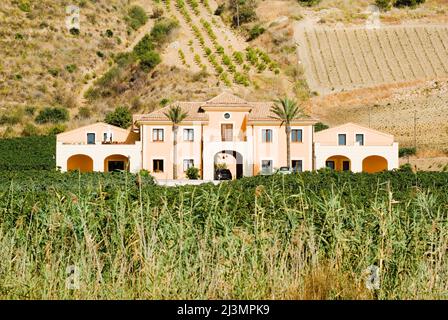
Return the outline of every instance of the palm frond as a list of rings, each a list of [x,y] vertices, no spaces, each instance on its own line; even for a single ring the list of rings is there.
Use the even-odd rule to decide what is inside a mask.
[[[167,112],[164,112],[164,115],[174,124],[178,124],[184,120],[188,115],[188,113],[183,111],[181,107],[178,105],[174,106],[171,106]]]

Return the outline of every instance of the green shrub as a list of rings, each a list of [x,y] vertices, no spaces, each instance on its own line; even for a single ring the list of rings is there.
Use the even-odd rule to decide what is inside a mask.
[[[321,122],[319,122],[314,125],[314,132],[317,132],[325,130],[329,128],[329,126]]]
[[[80,119],[89,119],[91,116],[91,112],[90,108],[86,107],[80,107],[78,113],[77,118]]]
[[[72,28],[69,30],[70,34],[77,36],[80,34],[80,30],[77,28]]]
[[[111,36],[112,38],[114,34],[112,30],[108,29],[107,29],[105,33],[107,37],[111,38]]]
[[[308,7],[313,6],[319,4],[321,0],[298,0],[298,1],[301,5],[308,6]]]
[[[178,22],[172,19],[164,18],[156,21],[152,29],[151,30],[150,35],[152,38],[153,42],[157,44],[159,46],[163,45],[167,40],[168,39],[170,34],[174,29],[178,27]]]
[[[197,180],[199,177],[199,169],[195,167],[189,167],[186,172],[186,176],[191,180]]]
[[[399,157],[403,157],[413,155],[417,154],[416,153],[416,148],[414,147],[402,147],[400,148],[399,149]]]
[[[77,70],[77,66],[74,64],[69,64],[71,65],[66,65],[65,69],[70,73],[72,73],[76,71]]]
[[[247,40],[247,41],[251,41],[257,38],[264,33],[266,29],[260,25],[258,24],[254,26],[249,30],[249,36]]]
[[[150,51],[154,50],[155,47],[151,37],[149,34],[146,34],[137,44],[134,48],[133,51],[136,55],[138,58],[147,52]]]
[[[381,9],[386,11],[391,9],[391,0],[375,0],[375,4]]]
[[[20,0],[18,4],[18,7],[21,11],[26,12],[31,12],[31,5],[29,1],[27,0]]]
[[[40,132],[38,128],[34,125],[30,123],[27,123],[24,127],[22,131],[21,135],[25,137],[31,136],[35,136],[39,135]]]
[[[395,0],[394,2],[394,6],[397,7],[415,7],[425,2],[425,0]]]
[[[144,71],[148,71],[152,69],[161,62],[161,60],[160,56],[157,52],[153,51],[151,51],[144,54],[140,57],[140,65]]]
[[[112,112],[110,112],[106,115],[105,120],[106,123],[126,129],[127,128],[132,124],[132,114],[128,108],[127,107],[119,106]]]
[[[63,124],[56,124],[48,129],[47,134],[50,135],[56,135],[65,131],[67,127]]]
[[[36,122],[40,124],[49,123],[57,123],[64,122],[69,120],[69,115],[68,111],[64,108],[58,107],[47,107],[39,111],[39,113],[35,119]]]
[[[135,30],[139,29],[142,26],[148,21],[148,17],[146,13],[142,7],[138,6],[133,6],[129,9],[128,14],[125,18],[125,20],[130,27]]]

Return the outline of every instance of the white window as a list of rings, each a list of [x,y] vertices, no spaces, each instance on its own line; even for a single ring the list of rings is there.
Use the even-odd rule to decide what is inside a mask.
[[[190,167],[194,167],[194,160],[192,159],[184,159],[183,162],[183,170],[184,172],[188,170]]]
[[[266,174],[272,173],[273,167],[273,161],[271,160],[262,160],[262,172]]]
[[[292,129],[291,132],[291,141],[294,142],[302,142],[302,129]]]
[[[184,129],[183,132],[183,140],[186,141],[194,141],[194,130],[192,129]]]
[[[359,145],[362,146],[364,145],[364,134],[356,134],[356,143],[357,141]]]
[[[87,133],[87,144],[95,144],[95,133]]]
[[[262,142],[272,142],[272,129],[262,129]]]
[[[346,134],[338,134],[338,144],[341,145],[346,145]]]
[[[164,141],[164,129],[153,129],[153,141]]]
[[[161,159],[154,159],[153,162],[153,172],[164,172],[164,161]]]
[[[295,172],[302,172],[303,170],[303,164],[302,160],[292,160],[292,170]]]

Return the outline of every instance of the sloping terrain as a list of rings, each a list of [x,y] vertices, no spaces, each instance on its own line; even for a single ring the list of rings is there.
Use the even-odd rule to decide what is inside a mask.
[[[377,86],[381,84],[403,82],[422,79],[434,79],[448,77],[448,26],[388,26],[377,29],[368,29],[364,27],[346,28],[298,28],[298,46],[299,56],[304,66],[310,89],[322,93],[355,89],[356,88]]]

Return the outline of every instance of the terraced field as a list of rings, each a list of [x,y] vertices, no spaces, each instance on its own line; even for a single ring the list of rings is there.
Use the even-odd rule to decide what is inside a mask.
[[[380,29],[366,29],[361,27],[351,28],[337,28],[333,29],[321,27],[296,29],[296,36],[299,58],[303,66],[311,90],[324,94],[335,91],[351,90],[356,88],[369,87],[392,82],[405,82],[420,79],[431,79],[448,77],[448,26],[388,26]]]

